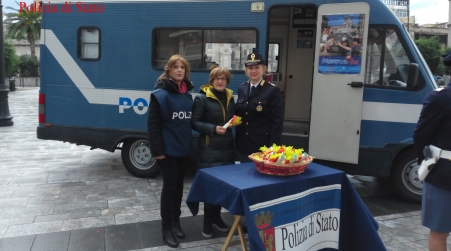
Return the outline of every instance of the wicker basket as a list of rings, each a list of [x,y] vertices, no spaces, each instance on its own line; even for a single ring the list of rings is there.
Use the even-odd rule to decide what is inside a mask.
[[[309,156],[304,160],[299,163],[287,164],[275,163],[262,160],[261,156],[262,152],[258,152],[252,154],[248,156],[254,163],[256,166],[257,171],[264,174],[280,176],[286,176],[299,174],[304,172],[307,166],[313,161],[314,157]]]

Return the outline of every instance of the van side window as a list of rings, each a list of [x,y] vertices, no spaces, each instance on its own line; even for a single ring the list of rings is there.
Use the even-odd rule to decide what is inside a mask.
[[[208,71],[213,68],[218,67],[225,67],[231,70],[244,70],[244,65],[248,52],[256,47],[257,31],[253,29],[239,29],[235,30],[227,29],[203,29],[199,30],[187,29],[154,29],[153,53],[152,64],[154,68],[162,69],[169,58],[174,54],[179,54],[188,60],[193,71]]]
[[[403,46],[402,42],[399,38],[395,29],[393,28],[372,28],[371,25],[368,34],[366,71],[365,74],[365,84],[369,87],[400,88],[414,88],[408,86],[407,81],[411,61]],[[417,80],[422,81],[421,76]]]
[[[77,42],[77,53],[78,57],[82,60],[100,60],[100,29],[93,27],[79,27],[77,37],[78,44]]]

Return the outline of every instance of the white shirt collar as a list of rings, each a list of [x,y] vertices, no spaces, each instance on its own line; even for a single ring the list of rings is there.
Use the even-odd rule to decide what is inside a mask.
[[[249,82],[250,84],[250,89],[252,86],[256,87],[259,85],[257,84],[260,84],[263,78],[262,77],[254,86],[250,80]]]

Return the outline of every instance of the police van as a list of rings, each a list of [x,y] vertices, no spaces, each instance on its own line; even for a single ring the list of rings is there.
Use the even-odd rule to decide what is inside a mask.
[[[302,147],[320,163],[343,170],[350,174],[389,177],[397,193],[408,201],[420,201],[422,186],[418,176],[412,136],[425,96],[437,87],[433,77],[414,42],[396,16],[381,1],[323,0],[269,0],[261,1],[235,0],[141,0],[127,1],[111,0],[78,2],[79,6],[64,0],[54,0],[49,3],[56,12],[43,13],[41,36],[41,85],[39,95],[39,124],[37,128],[37,138],[47,140],[57,140],[111,151],[120,150],[124,167],[136,177],[153,177],[160,172],[149,149],[147,130],[147,115],[150,94],[168,59],[175,54],[180,54],[190,62],[191,79],[195,86],[195,96],[202,84],[207,83],[211,67],[226,67],[232,71],[232,80],[228,87],[236,92],[239,85],[247,80],[244,71],[244,63],[248,54],[256,50],[268,61],[268,78],[279,87],[284,99],[284,127],[282,139],[284,144]]]

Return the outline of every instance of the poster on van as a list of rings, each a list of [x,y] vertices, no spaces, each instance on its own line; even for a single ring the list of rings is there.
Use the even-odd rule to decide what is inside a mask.
[[[362,51],[364,28],[364,14],[340,14],[338,15],[326,15],[322,16],[322,20],[319,50],[319,61],[318,72],[325,74],[360,74],[361,70]]]

